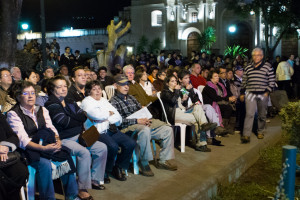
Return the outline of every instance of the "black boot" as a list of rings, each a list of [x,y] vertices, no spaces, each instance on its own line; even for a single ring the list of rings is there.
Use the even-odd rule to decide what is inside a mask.
[[[112,174],[117,180],[122,181],[126,181],[127,179],[123,173],[122,174],[122,169],[118,168],[120,167],[114,166],[112,173]]]

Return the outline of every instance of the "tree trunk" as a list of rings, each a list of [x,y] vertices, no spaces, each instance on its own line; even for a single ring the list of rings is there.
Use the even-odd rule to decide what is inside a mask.
[[[9,68],[15,65],[15,61],[16,42],[17,38],[18,22],[20,16],[22,5],[23,0],[0,0],[0,68],[5,67]]]

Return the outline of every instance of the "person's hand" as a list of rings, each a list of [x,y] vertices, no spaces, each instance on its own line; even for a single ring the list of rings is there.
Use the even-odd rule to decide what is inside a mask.
[[[240,95],[240,101],[243,102],[245,101],[245,95]]]
[[[1,161],[5,162],[8,158],[7,153],[2,153],[4,154],[0,154],[0,161]]]
[[[50,144],[49,144],[45,146],[43,146],[43,151],[51,153],[55,153],[59,151],[60,151],[61,147],[61,146],[58,145],[60,144],[54,143]]]
[[[184,94],[182,100],[182,101],[186,101],[188,99],[188,95]]]
[[[265,97],[269,97],[269,92],[265,92],[264,95]]]
[[[110,116],[114,115],[114,112],[110,111],[109,110],[109,114]]]
[[[142,119],[137,119],[137,123],[143,125],[147,125],[148,119],[146,118],[140,118]]]
[[[151,119],[147,119],[146,126],[150,127],[152,123]]]
[[[177,84],[175,87],[175,89],[180,90],[181,88],[181,86]]]
[[[186,89],[189,90],[193,88],[192,84],[190,82],[189,85],[186,86]]]
[[[0,145],[0,154],[7,154],[9,152],[9,148],[6,146]]]
[[[57,142],[56,143],[61,150],[62,143],[60,139],[55,141]]]

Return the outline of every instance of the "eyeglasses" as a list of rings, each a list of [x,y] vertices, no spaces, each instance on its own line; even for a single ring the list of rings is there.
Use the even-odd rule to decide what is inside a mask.
[[[35,95],[37,93],[33,92],[23,92],[22,95],[27,96],[31,95]]]
[[[128,72],[125,74],[134,74],[134,72]]]
[[[1,76],[5,77],[11,77],[11,75],[9,74],[5,74]]]

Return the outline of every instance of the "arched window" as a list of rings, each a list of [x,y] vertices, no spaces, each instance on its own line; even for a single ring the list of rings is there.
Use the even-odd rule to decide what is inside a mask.
[[[154,27],[162,26],[162,11],[156,10],[155,10],[151,12],[151,25]]]

